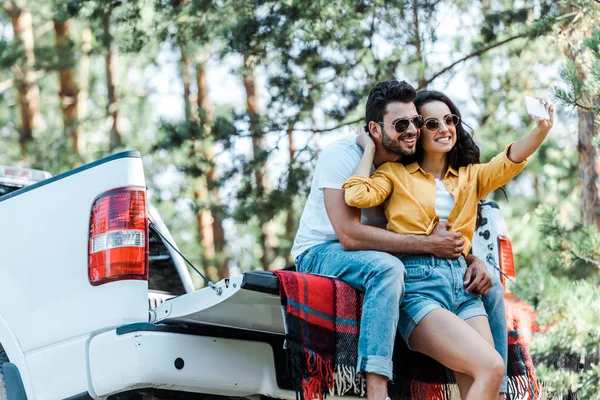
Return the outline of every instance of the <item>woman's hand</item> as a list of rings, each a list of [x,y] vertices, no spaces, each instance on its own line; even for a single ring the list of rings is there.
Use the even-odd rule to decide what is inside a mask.
[[[368,133],[361,127],[360,126],[357,130],[357,134],[356,141],[359,146],[366,152],[374,152],[375,150],[375,144],[374,142]]]
[[[542,134],[546,135],[551,129],[553,125],[554,119],[554,106],[548,99],[542,98],[537,98],[544,106],[548,112],[550,118],[548,119],[535,118],[537,126],[537,128]]]
[[[368,177],[370,176],[372,166],[375,153],[375,144],[367,132],[366,133],[362,127],[358,127],[357,132],[356,142],[364,151],[360,161],[353,174],[353,176],[357,176]]]
[[[536,122],[536,126],[530,133],[513,143],[510,147],[507,155],[510,160],[515,163],[519,163],[525,160],[536,151],[546,138],[553,125],[554,119],[554,106],[546,99],[536,98],[540,100],[547,110],[549,115],[549,119],[545,119],[535,118]]]

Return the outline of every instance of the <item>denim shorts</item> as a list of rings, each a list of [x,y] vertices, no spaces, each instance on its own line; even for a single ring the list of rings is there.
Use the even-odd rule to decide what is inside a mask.
[[[435,309],[440,308],[448,310],[465,320],[478,316],[487,316],[484,306],[481,300],[481,296],[472,292],[467,294],[464,284],[464,278],[467,268],[464,257],[455,260],[443,259],[428,255],[428,256],[399,256],[406,269],[405,294],[401,306],[398,330],[400,334],[407,344],[410,336],[415,328],[425,316]]]

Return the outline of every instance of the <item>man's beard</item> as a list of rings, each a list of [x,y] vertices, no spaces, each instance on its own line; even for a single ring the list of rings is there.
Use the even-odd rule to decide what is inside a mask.
[[[398,140],[394,140],[389,137],[385,131],[383,131],[382,140],[382,144],[385,149],[390,153],[399,156],[411,156],[415,154],[416,148],[416,144],[412,149],[408,149],[401,146],[399,142],[401,138],[409,136],[417,136],[415,135],[406,134],[399,136]]]

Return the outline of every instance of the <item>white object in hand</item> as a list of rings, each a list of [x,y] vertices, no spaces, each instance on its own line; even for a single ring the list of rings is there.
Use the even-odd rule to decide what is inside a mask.
[[[539,99],[527,96],[524,96],[525,104],[527,112],[532,116],[537,118],[549,120],[550,118],[548,111],[544,105]]]

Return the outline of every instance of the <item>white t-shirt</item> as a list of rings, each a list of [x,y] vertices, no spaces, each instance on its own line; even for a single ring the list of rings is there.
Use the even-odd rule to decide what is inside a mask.
[[[435,207],[436,215],[439,216],[440,220],[447,220],[455,204],[455,200],[453,196],[446,188],[443,183],[443,181],[436,178],[435,180],[436,184],[436,194]]]
[[[353,137],[341,139],[332,143],[322,150],[316,165],[309,194],[299,225],[291,253],[294,259],[309,248],[322,243],[332,241],[337,241],[338,239],[327,214],[324,203],[323,189],[326,188],[343,190],[342,186],[353,173],[360,161],[363,151]],[[386,219],[382,207],[361,210],[361,223],[384,228],[386,227]],[[370,172],[374,172],[374,166]]]

